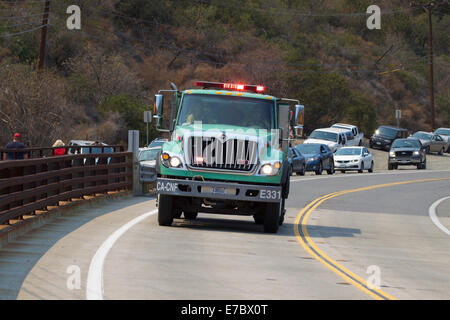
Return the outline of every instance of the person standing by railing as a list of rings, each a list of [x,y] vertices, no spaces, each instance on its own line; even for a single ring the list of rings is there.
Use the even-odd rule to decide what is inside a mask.
[[[53,145],[53,147],[62,147],[53,150],[53,155],[57,156],[64,155],[66,152],[66,148],[64,147],[65,145],[63,141],[61,140],[57,140]]]
[[[21,141],[20,143],[21,137],[20,133],[15,133],[14,136],[13,141],[9,143],[5,146],[5,149],[25,149],[26,147]],[[4,153],[3,158],[3,160],[13,160],[28,159],[28,154],[24,152],[20,152],[14,151],[16,152],[8,152]]]

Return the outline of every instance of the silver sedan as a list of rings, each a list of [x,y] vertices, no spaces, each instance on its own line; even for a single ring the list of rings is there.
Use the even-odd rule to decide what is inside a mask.
[[[436,152],[441,155],[448,149],[448,143],[439,135],[422,131],[418,131],[412,135],[412,137],[420,140],[425,149],[427,153]]]

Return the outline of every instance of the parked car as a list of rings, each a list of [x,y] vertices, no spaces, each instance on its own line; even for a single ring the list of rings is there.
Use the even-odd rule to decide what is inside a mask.
[[[105,143],[97,141],[77,140],[70,140],[68,144],[69,148],[68,148],[67,154],[98,154],[102,153],[102,148],[104,153],[113,153],[115,148],[111,147],[103,147],[105,146],[109,146]],[[112,158],[107,158],[105,163],[109,164]],[[98,164],[100,158],[95,158],[95,164]],[[84,159],[84,164],[86,164],[86,159]],[[79,148],[70,148],[71,147],[81,147]]]
[[[440,155],[441,155],[446,151],[448,147],[448,143],[439,135],[431,133],[420,131],[419,131],[415,133],[409,138],[414,138],[419,139],[422,145],[425,149],[427,153],[436,152]]]
[[[138,156],[139,165],[140,179],[141,182],[151,182],[156,180],[157,176],[156,170],[156,166],[157,158],[160,152],[161,148],[159,145],[159,147],[145,148],[140,148]]]
[[[340,170],[343,174],[347,171],[357,170],[359,173],[363,173],[364,170],[368,170],[368,172],[373,172],[374,165],[373,156],[365,147],[357,146],[355,147],[344,147],[338,150],[334,155],[334,162],[335,170]]]
[[[413,138],[409,138],[407,139],[396,139],[392,144],[391,148],[389,152],[388,163],[388,169],[390,170],[397,169],[399,165],[413,165],[417,166],[417,169],[426,169],[426,151],[419,139]]]
[[[446,152],[449,153],[450,153],[450,128],[439,128],[433,133],[439,135],[443,138],[444,141],[448,143]]]
[[[306,162],[304,157],[297,149],[293,148],[289,148],[288,159],[288,161],[290,166],[291,174],[304,175],[305,175],[306,169]]]
[[[347,140],[345,132],[346,130],[334,128],[320,128],[322,129],[317,129],[312,132],[308,139],[304,141],[304,144],[323,144],[327,145],[332,152],[334,152],[340,148],[347,145]]]
[[[337,123],[333,125],[332,124],[331,128],[338,128],[345,129],[349,129],[351,130],[354,137],[354,145],[361,146],[363,145],[363,141],[364,135],[362,132],[360,132],[358,127],[354,125],[341,123]]]
[[[168,141],[168,139],[160,137],[155,139],[148,145],[148,148],[159,147],[161,147],[164,143]]]
[[[308,144],[300,144],[295,146],[294,148],[301,153],[304,157],[306,161],[306,171],[314,171],[318,175],[322,174],[323,170],[327,170],[327,174],[334,174],[335,171],[334,166],[334,162],[333,153],[329,147],[326,144],[310,143]]]
[[[370,148],[375,148],[380,149],[389,150],[392,144],[395,139],[406,138],[408,137],[408,133],[407,129],[399,128],[388,126],[380,126],[375,132],[372,136],[370,140]]]
[[[95,154],[98,153],[102,153],[102,146],[109,146],[105,143],[96,141],[78,140],[70,140],[68,144],[69,147],[71,146],[76,147],[80,147],[82,148],[68,148],[68,154],[87,154],[91,153]],[[103,148],[104,153],[113,153],[114,151],[112,147],[105,147],[107,148]]]

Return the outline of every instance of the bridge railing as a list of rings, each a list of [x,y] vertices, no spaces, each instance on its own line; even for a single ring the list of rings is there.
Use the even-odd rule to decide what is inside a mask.
[[[22,149],[10,149],[0,148],[0,161],[3,160],[5,154],[9,155],[14,159],[18,159],[22,155],[26,154],[30,158],[37,158],[50,157],[55,155],[55,150],[60,149],[64,149],[64,155],[79,154],[89,154],[93,153],[97,154],[102,153],[106,153],[123,152],[125,148],[121,145],[92,145],[88,146],[72,146],[50,147],[38,147]]]
[[[133,152],[114,152],[112,153],[94,153],[56,156],[19,160],[10,160],[0,161],[0,224],[8,224],[9,220],[22,219],[24,215],[33,215],[38,210],[45,210],[50,206],[58,206],[60,201],[69,201],[73,198],[79,198],[100,193],[105,193],[109,191],[132,190],[133,184]],[[20,152],[28,152],[29,149],[25,149]],[[37,148],[41,149],[55,149],[53,148]]]

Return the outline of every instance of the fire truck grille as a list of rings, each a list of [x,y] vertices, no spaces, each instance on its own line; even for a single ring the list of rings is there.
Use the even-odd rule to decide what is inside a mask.
[[[187,142],[187,156],[190,167],[195,168],[211,170],[225,170],[245,172],[252,172],[257,164],[258,156],[258,142],[247,139],[240,139],[230,138],[224,141],[215,137],[194,137],[189,138]]]

